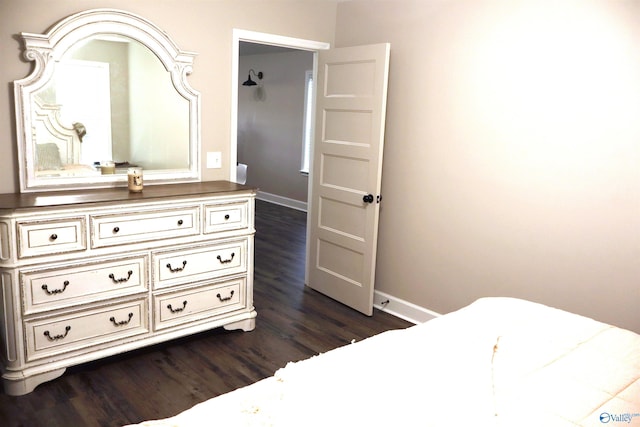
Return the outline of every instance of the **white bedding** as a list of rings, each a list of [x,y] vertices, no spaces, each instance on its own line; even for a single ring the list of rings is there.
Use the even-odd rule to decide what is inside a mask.
[[[390,331],[297,363],[291,363],[276,372],[274,376],[199,404],[171,419],[144,422],[138,426],[288,426],[567,426],[640,425],[640,335],[583,317],[523,300],[508,298],[483,298],[465,308],[405,330]]]
[[[101,175],[100,171],[88,165],[81,165],[63,165],[61,168],[57,169],[35,170],[35,177],[65,177],[88,176],[96,176]]]

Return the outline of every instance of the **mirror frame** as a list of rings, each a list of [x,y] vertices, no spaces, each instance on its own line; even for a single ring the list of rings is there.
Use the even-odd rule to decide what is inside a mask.
[[[35,173],[36,166],[32,130],[34,120],[32,106],[34,94],[50,80],[53,74],[55,62],[75,44],[93,36],[110,34],[128,37],[141,43],[152,51],[159,59],[170,75],[173,86],[180,95],[189,101],[189,169],[165,170],[144,170],[145,184],[201,181],[200,162],[201,133],[200,122],[200,94],[188,84],[187,77],[193,70],[193,60],[197,53],[180,50],[166,33],[149,21],[137,15],[124,11],[113,9],[93,9],[74,14],[60,21],[43,34],[24,33],[20,34],[24,42],[24,59],[34,62],[34,67],[30,75],[14,82],[20,186],[20,192],[48,191],[107,187],[126,186],[127,178],[126,174],[67,177],[37,177]]]

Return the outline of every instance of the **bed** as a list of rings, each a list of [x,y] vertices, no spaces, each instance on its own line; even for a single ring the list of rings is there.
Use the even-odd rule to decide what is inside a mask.
[[[35,97],[32,133],[35,150],[35,177],[82,176],[101,174],[93,166],[80,164],[82,138],[86,133],[83,123],[74,123],[70,128],[60,122],[60,106],[42,103]]]
[[[389,331],[299,362],[290,362],[271,377],[201,403],[171,418],[141,422],[137,426],[338,426],[571,426],[640,425],[640,335],[584,317],[528,301],[511,298],[483,298],[460,310],[403,330]]]

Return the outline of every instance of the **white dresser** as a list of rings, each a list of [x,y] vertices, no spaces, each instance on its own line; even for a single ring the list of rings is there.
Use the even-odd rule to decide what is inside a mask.
[[[0,320],[2,375],[6,394],[17,395],[29,393],[39,384],[62,375],[66,367],[217,327],[248,330],[254,329],[256,313],[253,306],[253,250],[255,189],[224,181],[211,182],[149,186],[141,193],[129,193],[126,188],[0,195]]]

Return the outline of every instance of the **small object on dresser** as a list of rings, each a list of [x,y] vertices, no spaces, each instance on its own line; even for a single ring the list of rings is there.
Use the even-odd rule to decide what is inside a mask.
[[[142,168],[138,167],[132,167],[128,169],[128,188],[130,192],[141,192],[143,189],[143,177]]]
[[[115,172],[115,163],[112,161],[105,161],[101,163],[101,174],[105,175],[108,174],[114,174]]]

